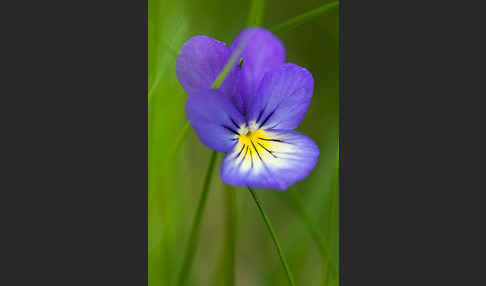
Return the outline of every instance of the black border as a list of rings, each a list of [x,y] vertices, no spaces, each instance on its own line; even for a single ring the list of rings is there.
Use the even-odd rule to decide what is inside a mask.
[[[475,2],[465,1],[459,6],[452,2],[419,1],[340,1],[340,54],[341,60],[340,89],[340,263],[341,285],[484,285],[484,276],[480,268],[484,250],[484,228],[484,213],[479,215],[478,210],[484,210],[483,183],[472,176],[481,172],[474,163],[482,152],[474,148],[478,141],[480,150],[484,150],[484,140],[478,138],[478,130],[484,130],[484,121],[476,116],[483,114],[484,104],[475,102],[484,98],[484,46],[483,41],[484,19],[481,8],[472,6]]]
[[[12,197],[1,199],[4,216],[12,224],[2,224],[2,236],[9,240],[2,243],[7,251],[1,253],[6,266],[1,279],[10,280],[1,285],[148,285],[147,226],[147,153],[148,127],[147,123],[148,33],[148,1],[140,1],[84,1],[80,3],[22,3],[4,10],[12,19],[4,18],[10,28],[1,41],[11,49],[6,53],[8,60],[2,64],[8,75],[2,84],[4,98],[10,102],[1,104],[8,112],[3,121],[9,128],[2,132],[2,141],[12,142],[2,157],[5,172],[2,176],[2,193]]]

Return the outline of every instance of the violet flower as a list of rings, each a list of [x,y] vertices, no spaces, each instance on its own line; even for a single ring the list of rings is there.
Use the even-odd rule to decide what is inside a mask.
[[[303,119],[311,101],[313,89],[313,78],[309,71],[292,63],[285,63],[285,49],[279,39],[270,32],[261,28],[249,28],[242,31],[228,49],[226,44],[206,36],[196,36],[188,40],[182,48],[177,60],[176,72],[180,83],[189,96],[186,102],[186,113],[188,120],[202,142],[213,150],[226,153],[221,166],[221,178],[224,184],[257,188],[271,188],[285,190],[291,185],[307,176],[316,164],[320,150],[310,138],[294,130]],[[209,89],[230,58],[234,53],[238,53],[238,59],[225,78],[219,89]]]

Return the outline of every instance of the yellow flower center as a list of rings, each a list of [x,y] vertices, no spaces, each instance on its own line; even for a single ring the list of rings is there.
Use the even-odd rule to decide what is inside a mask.
[[[241,155],[245,158],[248,154],[252,158],[262,158],[262,156],[266,156],[270,155],[274,156],[271,150],[271,146],[274,141],[282,142],[281,140],[269,138],[265,131],[261,130],[254,131],[250,131],[245,135],[239,135],[239,147]]]

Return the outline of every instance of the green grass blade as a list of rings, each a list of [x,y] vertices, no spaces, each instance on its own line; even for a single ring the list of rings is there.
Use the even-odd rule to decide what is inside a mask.
[[[263,208],[262,204],[256,195],[256,193],[249,186],[248,189],[252,196],[261,214],[270,233],[272,237],[272,239],[277,249],[279,256],[281,262],[283,266],[288,279],[289,283],[291,286],[295,286],[294,279],[289,267],[282,249],[281,248],[280,244],[275,232],[269,219]]]
[[[169,52],[174,58],[177,58],[179,53],[177,50],[178,49],[173,48],[168,42],[163,39],[161,39],[161,43],[164,45]]]
[[[248,27],[255,26],[261,26],[263,18],[265,2],[264,0],[252,0],[251,3],[250,10],[247,21],[247,25]]]
[[[226,251],[226,264],[225,262],[226,270],[225,281],[224,286],[233,286],[235,283],[235,256],[237,233],[237,227],[236,204],[236,196],[235,189],[231,187],[226,185],[223,191],[224,193],[226,209],[226,235],[225,239]]]
[[[189,122],[186,122],[183,127],[176,140],[176,142],[174,145],[173,152],[172,152],[174,160],[179,151],[189,131],[191,126],[190,126]]]
[[[193,225],[186,251],[181,270],[179,274],[177,286],[178,284],[180,286],[185,285],[189,276],[193,261],[194,256],[196,251],[199,234],[200,225],[205,207],[213,170],[214,168],[217,157],[217,152],[213,150],[211,157],[209,165],[207,171],[204,183],[203,188],[196,213]]]
[[[224,242],[220,252],[217,265],[213,271],[210,281],[213,281],[207,285],[218,286],[235,286],[235,278],[236,266],[235,262],[236,252],[236,244],[238,237],[237,229],[238,230],[237,202],[236,191],[232,186],[224,185],[222,192],[222,202],[225,213],[223,217],[225,234],[224,235]]]
[[[338,1],[334,2],[333,2],[326,4],[325,4],[320,7],[300,15],[293,18],[285,22],[270,28],[271,32],[278,33],[288,29],[293,28],[314,18],[315,17],[339,5]]]
[[[227,62],[225,66],[216,79],[213,84],[211,88],[216,89],[218,89],[222,83],[228,73],[241,53],[237,51],[231,56],[231,57],[229,61]]]
[[[253,0],[251,6],[249,14],[247,20],[247,26],[257,26],[261,24],[263,17],[264,4],[264,0]],[[243,40],[241,44],[232,55],[230,59],[226,64],[224,68],[220,73],[215,81],[211,87],[215,89],[219,88],[225,78],[227,74],[233,66],[236,61],[239,57],[244,48],[245,44]]]
[[[338,212],[339,200],[339,144],[338,147],[336,162],[336,165],[334,169],[334,177],[332,186],[331,191],[330,211],[330,215],[328,219],[328,233],[332,233],[334,228],[339,227],[335,224],[337,223],[336,216]],[[325,285],[331,285],[331,282],[335,282],[335,285],[339,285],[339,269],[336,264],[335,271],[336,274],[334,278],[329,276],[327,278],[328,283]],[[329,263],[326,273],[328,273],[331,271]]]

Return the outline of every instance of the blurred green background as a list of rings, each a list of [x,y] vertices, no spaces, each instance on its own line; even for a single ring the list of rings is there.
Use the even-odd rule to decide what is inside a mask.
[[[175,285],[191,230],[211,152],[199,140],[191,129],[179,151],[174,157],[174,145],[185,123],[184,103],[187,96],[177,81],[175,67],[178,51],[186,40],[195,35],[207,35],[230,44],[234,38],[247,24],[253,1],[191,0],[149,0],[148,63],[149,188],[148,217],[149,286]],[[296,285],[338,285],[336,270],[328,265],[339,265],[338,190],[337,154],[338,150],[339,119],[339,8],[336,7],[300,25],[277,33],[286,47],[287,61],[295,63],[308,69],[314,77],[315,85],[312,102],[306,117],[297,129],[314,140],[320,148],[320,156],[317,165],[308,178],[296,184],[286,192],[267,190],[256,190],[273,224],[294,276]],[[200,235],[192,269],[188,275],[188,285],[228,285],[228,260],[227,225],[231,224],[235,229],[235,285],[289,285],[270,235],[257,208],[248,191],[243,188],[228,189],[222,184],[219,173],[221,159],[223,154],[219,154],[200,230]],[[270,28],[329,2],[312,0],[269,0],[264,2],[262,13],[252,14],[261,19],[261,27]],[[308,226],[309,222],[315,226],[328,254],[323,258]],[[228,221],[228,207],[227,192],[233,192],[236,202],[235,217]]]

